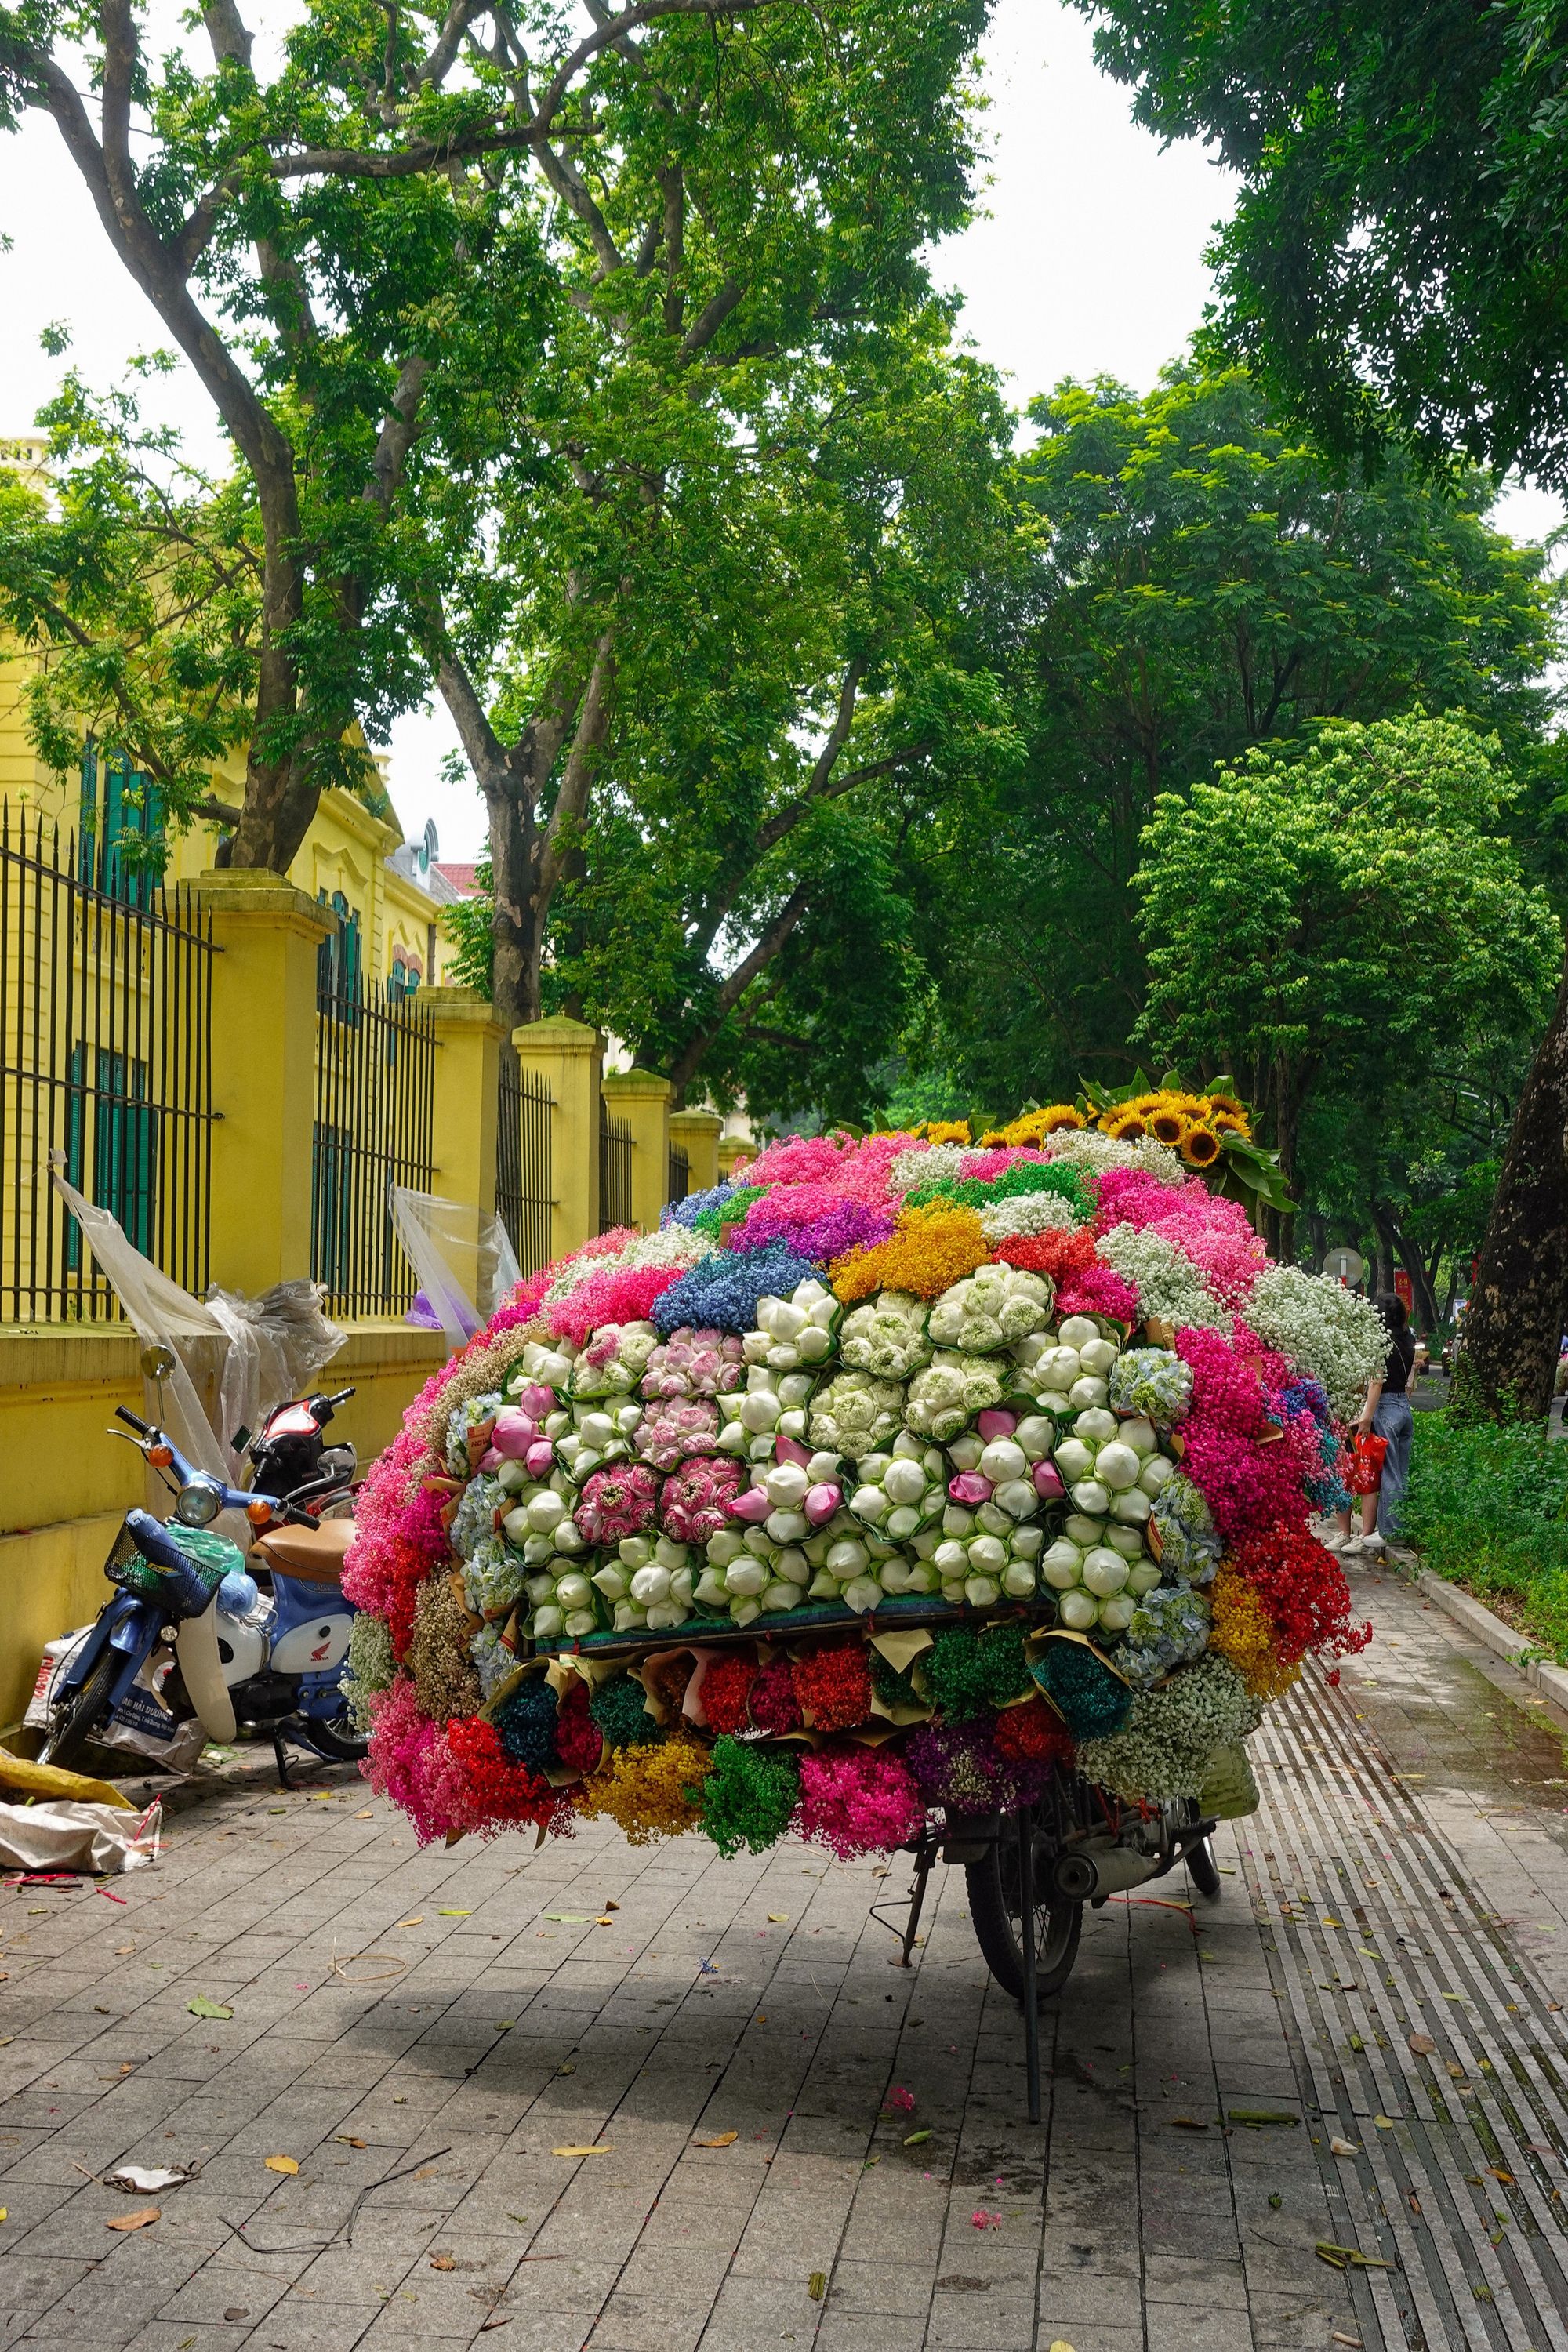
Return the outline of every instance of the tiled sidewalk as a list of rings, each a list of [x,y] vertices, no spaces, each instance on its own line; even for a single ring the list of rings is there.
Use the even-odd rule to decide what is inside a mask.
[[[1544,1707],[1394,1579],[1361,1576],[1379,1639],[1334,1691],[1303,1687],[1258,1741],[1266,1810],[1220,1842],[1225,1893],[1211,1907],[1178,1875],[1089,1916],[1076,1975],[1046,2018],[1047,2122],[1027,2126],[1018,2012],[991,1987],[969,1928],[962,1873],[940,1873],[926,1941],[908,1975],[869,1908],[908,1885],[907,1860],[880,1878],[797,1844],[725,1864],[698,1838],[637,1851],[597,1826],[535,1851],[520,1841],[428,1851],[348,1772],[321,1773],[317,1794],[277,1794],[260,1756],[174,1802],[163,1863],[100,1892],[1,1895],[0,2301],[5,2340],[177,2352],[321,2352],[493,2337],[498,2352],[756,2352],[785,2343],[823,2351],[1205,2352],[1324,2345],[1568,2350],[1564,2205],[1568,2047],[1556,2005],[1568,1965],[1568,1768]],[[195,2180],[155,2200],[127,2199],[91,2178],[122,2162],[199,2165]],[[1322,2240],[1395,2267],[1340,2272],[1316,2255]],[[1298,2115],[1296,2126],[1224,2125],[1230,2108]],[[148,2201],[163,2218],[129,2236],[106,2226]],[[232,2021],[194,2017],[198,1994],[234,2010]]]

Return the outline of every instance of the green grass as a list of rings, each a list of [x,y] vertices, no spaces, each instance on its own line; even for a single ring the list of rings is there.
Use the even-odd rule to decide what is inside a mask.
[[[1429,1569],[1482,1599],[1506,1595],[1516,1601],[1534,1643],[1561,1665],[1568,1661],[1568,1440],[1548,1441],[1542,1424],[1454,1423],[1445,1412],[1416,1414],[1408,1493],[1403,1515],[1404,1531]]]

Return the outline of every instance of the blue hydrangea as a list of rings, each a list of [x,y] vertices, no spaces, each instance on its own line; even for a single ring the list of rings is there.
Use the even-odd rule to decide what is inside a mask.
[[[689,1229],[695,1226],[698,1218],[707,1211],[723,1207],[742,1187],[732,1181],[727,1180],[706,1191],[689,1193],[681,1201],[668,1204],[661,1211],[660,1227],[675,1224]]]
[[[743,1333],[754,1328],[758,1301],[767,1296],[788,1297],[801,1282],[825,1273],[823,1265],[799,1256],[786,1243],[777,1242],[762,1250],[742,1254],[713,1253],[694,1266],[653,1303],[651,1318],[665,1336],[683,1325]]]
[[[1201,1657],[1207,1645],[1211,1618],[1209,1604],[1184,1584],[1157,1587],[1140,1600],[1117,1655],[1117,1665],[1134,1688],[1146,1688],[1173,1671],[1177,1664]]]

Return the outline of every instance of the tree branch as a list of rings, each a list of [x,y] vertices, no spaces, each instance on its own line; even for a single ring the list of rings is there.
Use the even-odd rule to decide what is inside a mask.
[[[598,641],[579,719],[549,826],[539,854],[535,896],[537,917],[541,925],[557,887],[590,796],[599,753],[607,736],[613,709],[616,667],[613,634],[607,632]]]
[[[736,970],[721,984],[715,998],[713,1017],[690,1039],[676,1059],[669,1075],[677,1097],[681,1096],[729,1015],[752,981],[778,953],[807,909],[810,885],[799,883],[768,929]]]

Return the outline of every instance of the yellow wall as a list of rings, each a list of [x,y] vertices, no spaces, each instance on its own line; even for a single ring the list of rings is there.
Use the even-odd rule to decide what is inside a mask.
[[[363,973],[366,980],[385,981],[397,952],[416,961],[421,986],[438,984],[447,950],[438,930],[440,905],[413,880],[392,870],[384,861],[404,841],[401,826],[377,819],[350,793],[335,789],[323,793],[307,836],[287,877],[312,898],[340,891],[359,919]],[[80,773],[59,777],[43,766],[26,740],[23,699],[27,667],[25,657],[0,664],[0,799],[11,803],[13,816],[25,808],[30,824],[37,814],[68,833],[79,830]],[[220,829],[200,822],[172,842],[166,884],[193,878],[214,866]],[[214,774],[215,797],[237,804],[243,793],[243,767],[234,761]]]
[[[44,1643],[93,1619],[108,1594],[101,1567],[125,1509],[148,1500],[142,1458],[133,1447],[105,1433],[118,1404],[148,1411],[138,1369],[138,1341],[123,1326],[98,1329],[0,1329],[0,1741],[14,1728],[27,1702]],[[409,1401],[446,1357],[441,1337],[391,1320],[350,1325],[347,1343],[319,1377],[325,1388],[355,1387],[357,1394],[334,1416],[331,1435],[354,1443],[363,1467],[393,1439]],[[74,1508],[69,1518],[57,1516],[67,1493]]]

